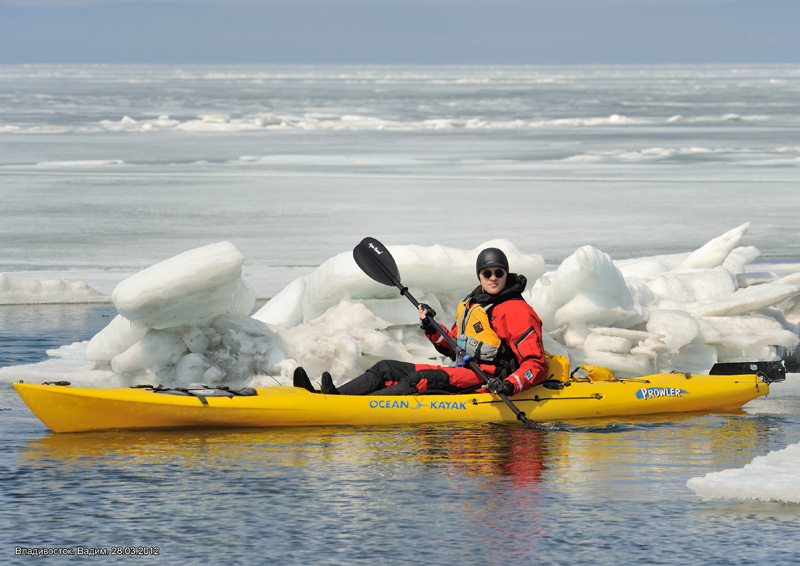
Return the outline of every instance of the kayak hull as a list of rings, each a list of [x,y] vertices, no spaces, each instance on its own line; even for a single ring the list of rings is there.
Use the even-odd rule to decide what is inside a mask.
[[[454,395],[424,394],[405,396],[352,396],[311,393],[302,388],[282,387],[259,388],[250,396],[199,397],[194,395],[177,395],[141,388],[83,388],[55,385],[39,385],[19,382],[13,385],[26,404],[45,425],[55,432],[71,432],[122,429],[151,429],[181,427],[256,427],[388,425],[438,423],[504,423],[517,421],[515,415],[498,396],[487,392]],[[756,375],[695,375],[670,373],[654,375],[636,379],[580,380],[537,386],[511,398],[512,402],[534,422],[548,422],[590,418],[738,409],[753,399],[769,393],[769,386]]]

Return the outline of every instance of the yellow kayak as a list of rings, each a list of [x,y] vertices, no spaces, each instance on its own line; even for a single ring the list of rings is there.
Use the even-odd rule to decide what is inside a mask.
[[[354,396],[313,393],[301,388],[282,386],[235,391],[223,388],[192,389],[126,388],[81,388],[64,385],[40,385],[18,382],[14,386],[24,401],[42,422],[55,432],[184,427],[262,427],[420,424],[424,423],[515,422],[516,416],[496,394],[481,392],[462,394],[422,394],[406,396]],[[588,366],[588,371],[553,376],[550,380],[509,399],[534,422],[549,422],[588,418],[739,409],[751,400],[769,393],[769,383],[786,377],[781,364],[760,362],[752,364],[717,364],[710,375],[672,373],[651,375],[639,378],[615,378],[607,369]]]

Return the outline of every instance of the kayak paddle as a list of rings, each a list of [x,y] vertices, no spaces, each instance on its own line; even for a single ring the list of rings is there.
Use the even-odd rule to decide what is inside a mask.
[[[398,269],[395,261],[384,245],[374,238],[366,237],[353,250],[354,259],[363,272],[375,281],[388,286],[396,286],[405,297],[417,308],[420,304],[409,292],[408,288],[402,285]],[[429,314],[425,317],[445,339],[457,353],[463,351],[444,328]],[[510,401],[506,395],[500,392],[494,393],[499,396],[512,411],[520,421],[530,428],[535,425]],[[474,359],[468,358],[466,365],[488,384],[489,378]]]

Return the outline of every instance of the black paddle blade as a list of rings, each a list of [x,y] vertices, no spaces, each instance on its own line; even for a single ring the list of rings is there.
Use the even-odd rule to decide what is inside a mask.
[[[353,249],[353,255],[354,259],[358,265],[369,277],[378,282],[385,285],[402,287],[399,272],[394,259],[383,244],[371,237],[366,237]]]

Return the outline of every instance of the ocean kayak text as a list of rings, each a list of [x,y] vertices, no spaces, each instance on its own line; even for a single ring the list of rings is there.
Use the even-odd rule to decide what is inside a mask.
[[[381,408],[385,409],[404,408],[411,408],[408,400],[371,400],[369,403],[370,408]],[[466,401],[431,401],[429,405],[429,409],[445,409],[466,410]],[[419,409],[426,405],[422,403],[418,403],[413,409]]]

